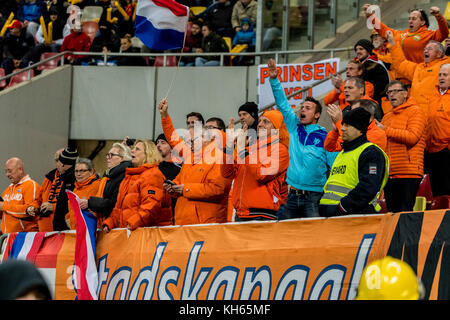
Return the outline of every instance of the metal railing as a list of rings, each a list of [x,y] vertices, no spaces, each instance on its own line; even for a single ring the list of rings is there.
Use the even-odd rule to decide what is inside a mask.
[[[330,53],[330,58],[334,58],[335,54],[339,52],[349,52],[353,51],[353,47],[349,47],[347,48],[336,48],[313,50],[302,50],[280,51],[248,52],[232,53],[233,52],[211,53],[176,53],[178,52],[170,53],[133,53],[99,52],[81,52],[65,51],[40,61],[20,70],[14,72],[3,77],[0,77],[0,81],[9,79],[15,75],[27,72],[27,80],[31,80],[31,70],[52,60],[61,58],[61,66],[64,65],[64,60],[63,56],[67,54],[102,57],[105,67],[109,57],[163,57],[163,66],[167,66],[167,58],[172,56],[181,57],[193,57],[220,56],[220,66],[224,66],[225,57],[244,56],[248,56],[263,57],[267,56],[274,57],[275,61],[278,63],[280,56],[288,57],[290,55],[304,55]]]

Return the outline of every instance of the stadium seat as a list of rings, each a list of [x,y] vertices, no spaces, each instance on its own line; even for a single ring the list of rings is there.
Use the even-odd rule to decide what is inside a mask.
[[[441,195],[443,196],[438,196],[433,199],[430,206],[430,210],[445,209],[450,209],[450,195]]]
[[[229,49],[229,52],[231,52],[232,48],[232,41],[231,37],[223,37],[223,38],[227,45]]]
[[[191,7],[190,10],[194,16],[198,15],[203,12],[206,8],[207,7],[199,6],[193,6],[195,7]]]
[[[86,6],[83,10],[82,12],[81,23],[91,21],[96,22],[98,23],[100,19],[103,12],[103,7],[99,6]]]
[[[167,56],[166,65],[167,66],[177,66],[178,64],[177,57],[175,56]],[[155,67],[159,67],[164,66],[164,58],[163,56],[160,56],[156,57],[154,64]]]
[[[0,89],[1,89],[5,88],[7,84],[6,81],[7,80],[1,80],[0,83]],[[5,70],[2,68],[0,68],[0,78],[5,76]]]
[[[8,86],[5,88],[9,88],[19,83],[29,80],[28,77],[28,71],[24,71],[11,77]],[[34,72],[31,68],[30,73],[30,78],[34,77]],[[20,71],[17,69],[12,72]]]
[[[425,211],[427,206],[427,199],[425,197],[419,196],[415,198],[417,199],[416,200],[413,209],[413,211]]]
[[[82,24],[82,31],[88,35],[91,39],[92,42],[93,40],[97,34],[99,29],[98,23],[94,21],[87,21]]]
[[[43,64],[39,65],[36,69],[39,71],[47,70],[57,68],[59,63],[61,59],[61,57],[59,57],[48,61]],[[41,54],[41,58],[40,59],[41,61],[56,55],[59,53],[51,52],[45,52]]]
[[[426,199],[427,204],[430,205],[432,200],[433,200],[433,196],[431,188],[430,177],[429,179],[429,174],[425,174],[420,184],[419,189],[416,195],[418,197],[425,197]]]

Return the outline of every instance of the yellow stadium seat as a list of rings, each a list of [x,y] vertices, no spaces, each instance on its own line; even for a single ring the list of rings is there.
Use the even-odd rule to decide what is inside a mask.
[[[195,7],[191,7],[190,10],[191,11],[193,15],[198,15],[203,12],[206,8],[207,7],[199,6],[193,6]]]
[[[243,52],[244,50],[248,48],[248,44],[238,44],[236,45],[232,48],[230,52],[235,53]],[[235,56],[230,57],[233,59],[234,59]]]
[[[426,208],[427,202],[425,197],[420,196],[419,195],[416,199],[414,207],[413,206],[413,211],[422,211],[426,210]]]
[[[444,13],[444,16],[449,22],[450,18],[450,1],[446,3],[448,4],[447,5]]]
[[[225,41],[228,47],[230,52],[231,52],[232,46],[232,41],[231,37],[223,37],[223,38]]]

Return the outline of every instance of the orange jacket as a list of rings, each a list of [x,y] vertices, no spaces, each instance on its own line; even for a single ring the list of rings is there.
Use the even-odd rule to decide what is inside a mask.
[[[450,149],[450,93],[448,89],[444,94],[440,95],[439,88],[431,98],[430,108],[430,112],[428,120],[427,137],[427,144],[426,148],[429,153],[433,153],[438,152],[445,148]]]
[[[414,33],[409,33],[408,29],[400,31],[389,28],[376,18],[372,20],[372,15],[369,19],[373,22],[373,26],[380,26],[380,29],[375,28],[382,37],[386,38],[386,31],[391,30],[396,37],[401,39],[400,45],[403,50],[406,59],[416,63],[420,63],[424,61],[423,50],[424,48],[430,40],[441,42],[448,37],[449,32],[446,20],[444,16],[440,15],[437,18],[438,26],[439,28],[435,31],[428,29],[425,25],[420,28]]]
[[[4,201],[2,211],[0,211],[1,224],[0,229],[2,233],[38,231],[37,217],[32,217],[26,213],[26,209],[30,206],[34,206],[40,190],[39,184],[26,175],[16,184],[10,184],[3,193],[2,197]]]
[[[345,100],[344,90],[345,82],[344,82],[340,88],[340,93],[337,93],[334,89],[325,96],[323,101],[325,105],[334,104],[337,100],[342,111],[347,105],[349,105]],[[374,88],[373,84],[367,81],[365,81],[365,94],[364,99],[370,98],[371,101],[373,98],[374,92]]]
[[[378,59],[384,63],[387,68],[387,64],[389,64],[389,71],[388,69],[390,79],[391,81],[397,79],[397,73],[395,69],[390,51],[390,46],[388,43],[386,48],[373,49],[373,53],[378,57]]]
[[[434,94],[436,86],[438,82],[438,75],[441,64],[450,63],[450,58],[444,56],[429,63],[417,63],[406,60],[404,54],[397,41],[396,44],[391,47],[391,51],[394,64],[399,75],[404,77],[412,81],[410,95],[415,99],[417,103],[424,112],[427,117],[428,115],[428,110],[431,98]]]
[[[84,198],[88,199],[92,196],[96,196],[100,185],[101,181],[97,174],[93,174],[82,182],[75,182],[75,187],[73,191],[80,199]],[[69,208],[68,214],[67,212],[65,219],[70,221],[70,229],[75,231],[76,225],[75,214],[69,202],[68,208]]]
[[[157,164],[148,164],[146,163],[141,166],[136,168],[127,168],[125,176],[120,185],[116,204],[109,218],[105,219],[102,225],[107,225],[109,229],[118,228],[125,228],[128,224],[131,230],[141,227],[152,226],[163,226],[172,224],[172,220],[171,199],[163,187],[165,177],[159,169]]]
[[[413,98],[409,98],[405,103],[393,109],[394,110],[383,117],[382,124],[384,125],[387,138],[387,145],[386,152],[389,158],[389,174],[390,178],[423,178],[423,163],[425,143],[425,134],[426,118],[424,114]]]
[[[276,219],[276,213],[280,207],[286,200],[286,196],[287,186],[284,182],[286,173],[289,163],[289,155],[288,148],[277,140],[269,137],[265,140],[259,141],[253,146],[247,146],[244,153],[242,152],[236,156],[229,154],[224,154],[224,163],[221,167],[221,173],[223,177],[233,179],[232,201],[236,214],[241,218],[251,218],[262,217],[270,219]]]
[[[171,119],[169,115],[168,117],[164,118],[161,118],[161,122],[164,134],[169,144],[180,157],[184,159],[189,153],[190,155],[190,148],[186,145],[184,141],[176,132]]]
[[[52,204],[53,210],[47,217],[39,216],[38,219],[39,232],[46,232],[53,231],[53,223],[54,213],[56,209],[57,197],[59,193],[61,188],[62,182],[58,185],[57,184],[58,179],[60,175],[57,169],[55,169],[48,174],[54,175],[54,179],[52,181],[47,177],[45,177],[42,183],[39,195],[38,194],[37,200],[34,206],[37,209],[39,209],[41,204],[45,202],[48,202]]]
[[[341,151],[342,149],[341,143],[343,143],[342,136],[342,132],[341,130],[342,126],[342,122],[340,119],[336,124],[336,126],[338,131],[334,130],[329,131],[325,140],[324,145],[325,150],[332,152]],[[370,124],[367,131],[366,135],[368,140],[369,141],[377,145],[384,151],[386,150],[387,140],[385,131],[377,126],[374,119]]]
[[[175,224],[180,225],[211,223],[221,223],[227,221],[227,214],[228,196],[230,191],[232,180],[222,177],[220,170],[220,160],[221,154],[217,148],[214,141],[201,150],[203,154],[210,153],[210,157],[205,157],[200,160],[195,160],[189,163],[183,165],[179,174],[173,181],[177,184],[184,184],[183,194],[178,197],[175,209]]]

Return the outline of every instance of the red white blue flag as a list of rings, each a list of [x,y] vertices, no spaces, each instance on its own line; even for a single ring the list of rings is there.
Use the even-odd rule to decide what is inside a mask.
[[[97,300],[98,276],[96,262],[96,235],[97,221],[95,216],[87,210],[81,210],[79,203],[80,200],[77,195],[70,191],[66,190],[70,204],[75,214],[76,226],[76,233],[75,256],[73,277],[74,286],[77,293],[76,300]]]
[[[173,0],[138,0],[135,22],[135,34],[148,48],[159,51],[182,48],[184,44],[184,40],[189,16],[189,7],[180,4]]]
[[[3,255],[3,261],[10,259],[16,259],[27,260],[35,264],[36,257],[40,248],[46,233],[44,232],[20,232],[18,233],[13,233],[9,235],[4,254]]]

